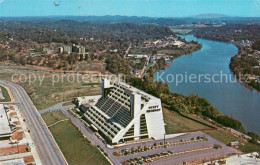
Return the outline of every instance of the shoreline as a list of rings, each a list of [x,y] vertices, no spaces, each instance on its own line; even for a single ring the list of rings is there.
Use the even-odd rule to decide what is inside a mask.
[[[260,92],[250,86],[240,81],[239,80],[239,84],[243,85],[245,87],[251,91],[253,92],[255,90],[258,92]],[[237,80],[238,80],[235,75],[235,74],[231,69],[229,66],[230,73],[231,72],[236,79]],[[238,48],[234,43],[228,42],[229,43],[227,44],[231,44],[237,47]],[[248,132],[253,132],[251,131],[250,131],[244,128],[244,126],[243,127],[247,133]],[[159,71],[162,69],[160,69],[156,71],[154,75]],[[213,40],[205,39],[209,41],[213,41],[215,40]],[[219,112],[226,116],[228,116],[224,114],[218,110]],[[198,38],[199,39],[203,39],[204,41],[204,38]],[[197,38],[195,35],[193,35],[193,36]],[[215,41],[217,42],[222,42],[220,41]],[[237,120],[241,123],[243,123],[239,121],[241,120]],[[181,35],[184,36],[188,36],[186,35]],[[175,60],[174,58],[173,62]],[[223,42],[226,43],[227,43],[227,42]],[[230,60],[231,62],[231,57]],[[173,93],[175,92],[170,92]],[[191,35],[190,33],[189,35]],[[181,55],[180,57],[182,57]],[[234,57],[233,55],[232,57]],[[182,93],[181,95],[183,95]],[[202,46],[203,48],[203,45]]]
[[[232,70],[230,66],[231,62],[231,58],[236,57],[234,56],[238,55],[239,51],[239,46],[238,48],[237,44],[234,43],[229,41],[228,42],[226,41],[215,40],[206,38],[202,38],[197,36],[194,34],[189,34],[187,35],[192,35],[199,39],[207,40],[211,41],[215,41],[220,42],[231,44],[237,47],[238,51],[238,53],[230,58],[229,68],[230,70],[233,74],[235,79],[238,80],[236,76],[237,74]],[[252,91],[254,91],[254,90],[259,93],[260,93],[260,90],[258,90],[252,86],[251,86],[244,82],[238,81],[239,83],[247,88]]]

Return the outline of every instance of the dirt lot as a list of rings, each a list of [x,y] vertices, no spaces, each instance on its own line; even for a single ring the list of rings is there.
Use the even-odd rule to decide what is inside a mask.
[[[81,61],[83,62],[78,62],[74,70],[79,71],[97,71],[101,72],[105,70],[104,69],[105,64],[98,62],[94,62],[96,61],[91,62]]]
[[[10,66],[6,69],[1,69],[1,63],[0,66],[0,79],[11,81],[20,85],[24,88],[33,102],[36,106],[38,110],[44,109],[54,105],[62,101],[71,101],[74,97],[90,95],[96,95],[100,94],[101,90],[100,91],[101,86],[100,79],[97,75],[89,74],[70,74],[52,73],[44,71],[34,70],[34,68],[29,69],[27,68],[23,68],[18,70],[13,68]]]

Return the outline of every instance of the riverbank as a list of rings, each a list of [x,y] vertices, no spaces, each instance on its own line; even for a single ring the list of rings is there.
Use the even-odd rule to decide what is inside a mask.
[[[201,75],[209,75],[211,79],[214,75],[220,76],[215,79],[220,81],[214,81],[210,79],[210,82],[204,81],[208,79],[201,78],[201,81],[192,82],[183,80],[185,81],[176,84],[176,81],[168,83],[171,92],[187,96],[192,94],[196,94],[200,97],[207,99],[213,106],[224,114],[237,119],[242,122],[247,131],[256,132],[260,134],[259,126],[255,124],[259,120],[260,112],[258,111],[260,96],[258,92],[250,90],[244,86],[234,78],[234,74],[230,70],[229,66],[231,57],[238,53],[238,49],[232,44],[223,43],[209,40],[199,39],[191,35],[183,36],[188,40],[195,40],[204,46],[201,50],[195,52],[191,55],[175,59],[174,64],[164,71],[160,71],[155,75],[155,79],[158,79],[162,82],[167,82],[167,76],[168,78],[172,75],[181,75],[189,77],[194,74],[198,77]],[[220,77],[223,77],[223,81],[221,81]]]
[[[246,132],[242,125],[238,120],[230,118],[231,117],[226,116],[213,107],[206,99],[198,97],[199,96],[195,95],[186,96],[174,93],[171,92],[169,87],[168,84],[167,84],[160,82],[154,82],[154,77],[155,73],[159,70],[161,65],[155,65],[154,67],[149,69],[147,76],[144,80],[132,77],[128,77],[128,82],[134,86],[149,93],[153,95],[161,98],[162,102],[168,106],[170,110],[172,110],[180,113],[184,112],[186,113],[190,113],[202,116],[203,117],[207,117],[220,123],[224,125],[225,126],[233,128],[242,132]]]
[[[231,41],[217,38],[213,38],[209,36],[204,38],[200,36],[194,34],[195,37],[202,39],[227,43],[236,46],[239,51],[238,54],[237,54],[232,57],[231,56],[229,67],[235,78],[236,78],[240,75],[243,74],[243,76],[236,80],[241,80],[240,83],[246,87],[251,90],[255,90],[259,92],[260,92],[260,67],[255,67],[259,65],[260,65],[260,61],[256,59],[260,59],[260,55],[259,51],[257,51],[253,50],[251,45],[249,44],[244,44],[244,42],[236,41]]]
[[[165,117],[166,129],[171,132],[193,131],[198,129],[226,144],[227,145],[232,141],[237,140],[244,144],[238,148],[245,153],[254,151],[258,151],[258,145],[253,143],[249,142],[241,137],[238,137],[229,132],[224,130],[222,125],[228,125],[233,123],[232,127],[245,132],[242,124],[238,121],[227,116],[226,116],[213,107],[208,101],[204,99],[194,95],[188,97],[174,93],[170,93],[168,85],[160,82],[155,82],[150,79],[154,74],[157,70],[155,68],[151,68],[151,75],[143,80],[134,77],[128,78],[128,82],[129,82],[136,87],[156,96],[161,98],[161,99],[164,104],[164,113]],[[179,114],[180,120],[186,120],[187,123],[193,122],[193,125],[185,124],[180,127],[180,123],[175,120],[171,121],[173,117],[171,113]],[[218,120],[218,122],[223,124],[217,124],[217,122],[213,122],[213,120]],[[198,119],[193,119],[195,115]],[[179,128],[175,128],[176,123]],[[193,111],[188,111],[192,109],[193,107]],[[198,111],[202,109],[204,111]],[[192,117],[186,117],[188,116],[194,116]],[[214,116],[210,116],[214,114]]]
[[[260,64],[260,60],[256,59],[258,58],[257,57],[251,56],[244,54],[243,55],[239,54],[241,55],[236,55],[231,58],[230,66],[230,70],[237,76],[241,74],[242,72],[243,76],[240,79],[243,81],[239,81],[248,88],[252,90],[256,90],[256,91],[260,92],[260,66],[257,66]],[[260,52],[259,54],[259,59],[260,59]]]

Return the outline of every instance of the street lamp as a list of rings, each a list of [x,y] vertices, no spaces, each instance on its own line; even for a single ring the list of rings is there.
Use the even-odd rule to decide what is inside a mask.
[[[165,143],[165,135],[167,134],[164,134],[164,145]]]
[[[19,145],[18,147],[19,141],[16,141],[18,152],[19,155]]]

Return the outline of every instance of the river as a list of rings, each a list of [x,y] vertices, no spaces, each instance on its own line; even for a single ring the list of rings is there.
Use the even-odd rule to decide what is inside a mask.
[[[182,36],[188,41],[195,40],[204,46],[199,50],[190,55],[182,56],[174,60],[174,64],[166,69],[158,72],[155,76],[155,80],[163,81],[168,83],[171,92],[185,95],[196,94],[201,97],[205,98],[215,107],[224,114],[231,116],[239,120],[247,131],[251,131],[260,134],[260,93],[255,90],[248,89],[235,79],[229,68],[230,58],[238,53],[237,47],[231,44],[201,39],[195,37],[191,35]],[[198,75],[202,75],[200,79]],[[177,83],[177,79],[180,81]]]

